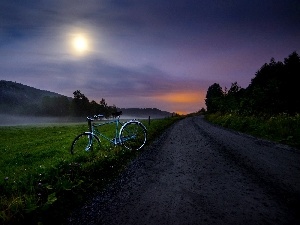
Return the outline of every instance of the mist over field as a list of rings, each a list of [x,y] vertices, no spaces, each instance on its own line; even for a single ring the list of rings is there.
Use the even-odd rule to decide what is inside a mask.
[[[7,126],[28,125],[32,125],[59,124],[70,124],[75,123],[86,122],[86,117],[45,117],[25,116],[12,115],[4,114],[0,114],[0,126]],[[164,117],[162,116],[152,115],[147,116],[143,116],[125,115],[127,114],[120,116],[120,119],[130,120],[131,119],[148,119],[149,117],[150,116],[151,119],[159,119]],[[106,120],[105,118],[102,120]]]
[[[44,117],[24,116],[12,115],[4,114],[0,114],[0,126],[4,126],[23,125],[30,125],[39,124],[58,123],[65,123],[84,122],[85,120],[85,118],[65,117]]]

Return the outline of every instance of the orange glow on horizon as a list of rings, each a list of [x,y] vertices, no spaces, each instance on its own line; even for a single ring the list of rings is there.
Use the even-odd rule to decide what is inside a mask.
[[[188,112],[182,111],[176,111],[175,113],[179,114],[180,115],[184,115],[188,114]]]
[[[168,93],[164,95],[159,97],[159,100],[172,103],[197,103],[201,99],[201,95],[199,93],[191,92],[181,92],[179,93]]]
[[[157,100],[163,102],[175,111],[172,112],[175,112],[181,115],[185,115],[192,112],[190,109],[195,108],[194,112],[198,111],[201,107],[201,103],[204,103],[205,93],[200,91],[195,92],[189,91],[182,91],[178,92],[168,93],[156,97]]]

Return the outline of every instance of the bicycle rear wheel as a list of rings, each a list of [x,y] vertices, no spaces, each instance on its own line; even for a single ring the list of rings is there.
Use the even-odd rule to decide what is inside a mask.
[[[137,121],[130,121],[132,122],[127,122],[121,129],[119,138],[121,142],[124,147],[130,150],[138,150],[142,148],[145,145],[147,137],[147,131],[143,124]]]
[[[72,143],[71,148],[71,154],[76,154],[80,153],[87,152],[100,149],[100,142],[99,138],[95,135],[89,132],[85,132],[77,136]]]

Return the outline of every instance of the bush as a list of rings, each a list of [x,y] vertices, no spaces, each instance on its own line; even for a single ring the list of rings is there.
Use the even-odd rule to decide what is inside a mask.
[[[216,124],[242,132],[247,133],[259,137],[264,138],[281,143],[287,144],[294,147],[300,148],[300,115],[291,116],[283,113],[276,116],[269,117],[265,116],[245,116],[237,114],[226,114],[217,113],[213,114],[207,114],[205,117],[207,120]]]

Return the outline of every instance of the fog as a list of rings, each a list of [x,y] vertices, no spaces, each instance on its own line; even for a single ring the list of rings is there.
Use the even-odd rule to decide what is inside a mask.
[[[22,125],[49,124],[71,123],[78,122],[84,122],[85,118],[64,117],[42,117],[26,116],[12,115],[4,114],[0,114],[0,126],[7,126]]]
[[[4,114],[0,114],[0,126],[7,126],[28,125],[54,125],[63,124],[71,124],[75,123],[86,122],[86,117],[44,117],[26,116],[12,115]],[[123,115],[119,118],[123,120],[138,119],[147,119],[150,117],[148,116],[142,117],[137,117],[130,115]],[[163,117],[154,116],[150,116],[151,119],[158,119]],[[105,120],[107,119],[102,119]]]

